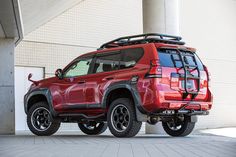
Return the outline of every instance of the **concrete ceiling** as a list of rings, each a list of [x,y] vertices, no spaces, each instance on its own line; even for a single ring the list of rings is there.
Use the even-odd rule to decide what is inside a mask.
[[[22,38],[23,30],[21,23],[21,18],[20,13],[19,4],[17,0],[1,0],[0,3],[0,37],[3,38],[15,38],[16,42],[17,42]]]
[[[0,0],[0,38],[14,38],[16,45],[21,39],[22,41],[23,36],[31,32],[49,21],[75,5],[84,1],[85,0]]]
[[[24,33],[25,35],[41,26],[62,13],[68,9],[81,2],[85,0],[19,0],[21,6],[22,20],[23,18]]]

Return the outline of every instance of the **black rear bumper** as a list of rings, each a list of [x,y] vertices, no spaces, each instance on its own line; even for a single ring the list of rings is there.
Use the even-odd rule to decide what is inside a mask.
[[[153,113],[149,115],[163,116],[167,116],[180,115],[186,115],[190,116],[197,115],[208,115],[209,113],[209,111],[205,110],[192,110],[183,109],[179,110],[167,110],[161,111],[157,113]]]
[[[209,113],[209,111],[205,110],[179,110],[178,109],[177,114],[182,114],[191,116],[194,115],[208,115]]]

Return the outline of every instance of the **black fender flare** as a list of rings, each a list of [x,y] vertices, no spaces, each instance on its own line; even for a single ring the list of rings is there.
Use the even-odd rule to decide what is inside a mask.
[[[51,93],[49,89],[47,88],[39,88],[28,92],[24,97],[24,108],[26,115],[28,112],[28,107],[29,103],[28,105],[30,98],[32,98],[34,96],[38,95],[42,95],[46,97],[48,105],[49,105],[49,109],[53,116],[56,116],[57,114],[58,113],[54,110],[53,105]]]
[[[146,118],[148,114],[148,112],[143,108],[141,99],[139,93],[137,89],[136,84],[132,83],[130,82],[132,81],[119,81],[121,82],[116,82],[112,84],[104,91],[104,95],[103,96],[101,105],[103,109],[106,109],[107,107],[107,99],[110,93],[115,90],[117,89],[124,88],[128,90],[131,94],[133,98],[135,108],[136,112],[136,117],[138,121],[146,121]]]

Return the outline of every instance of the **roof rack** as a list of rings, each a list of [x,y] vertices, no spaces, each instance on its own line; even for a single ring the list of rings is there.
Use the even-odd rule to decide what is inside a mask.
[[[143,34],[130,36],[122,37],[116,39],[109,42],[105,43],[98,48],[98,50],[101,50],[107,48],[111,48],[115,47],[131,45],[147,43],[163,43],[172,44],[183,45],[186,43],[180,40],[182,40],[182,37],[169,35],[162,34],[156,33],[149,33],[147,34]]]

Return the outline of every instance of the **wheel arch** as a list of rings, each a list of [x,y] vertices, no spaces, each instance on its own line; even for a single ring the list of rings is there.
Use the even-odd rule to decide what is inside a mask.
[[[108,107],[109,107],[111,103],[115,100],[119,98],[129,98],[134,104],[134,100],[133,95],[130,89],[129,89],[125,87],[118,87],[120,88],[116,88],[110,91],[107,96],[106,98],[106,102],[105,106]]]
[[[104,93],[102,100],[102,108],[107,110],[112,101],[118,98],[124,97],[126,98],[130,98],[133,102],[135,109],[136,113],[136,117],[138,121],[146,121],[142,119],[146,119],[146,111],[142,106],[142,104],[140,96],[135,84],[131,84],[130,82],[124,81],[125,82],[121,81],[123,82],[118,82],[113,84],[108,87]]]
[[[43,101],[48,102],[48,101],[45,95],[43,94],[34,94],[36,95],[32,95],[29,99],[27,104],[27,108],[26,109],[28,113],[29,110],[35,103]]]
[[[44,101],[48,103],[49,109],[53,116],[56,116],[57,114],[53,107],[51,94],[49,90],[50,89],[43,88],[45,89],[38,89],[31,92],[25,95],[24,103],[25,113],[27,114],[29,110],[33,105],[34,104],[41,101]]]

